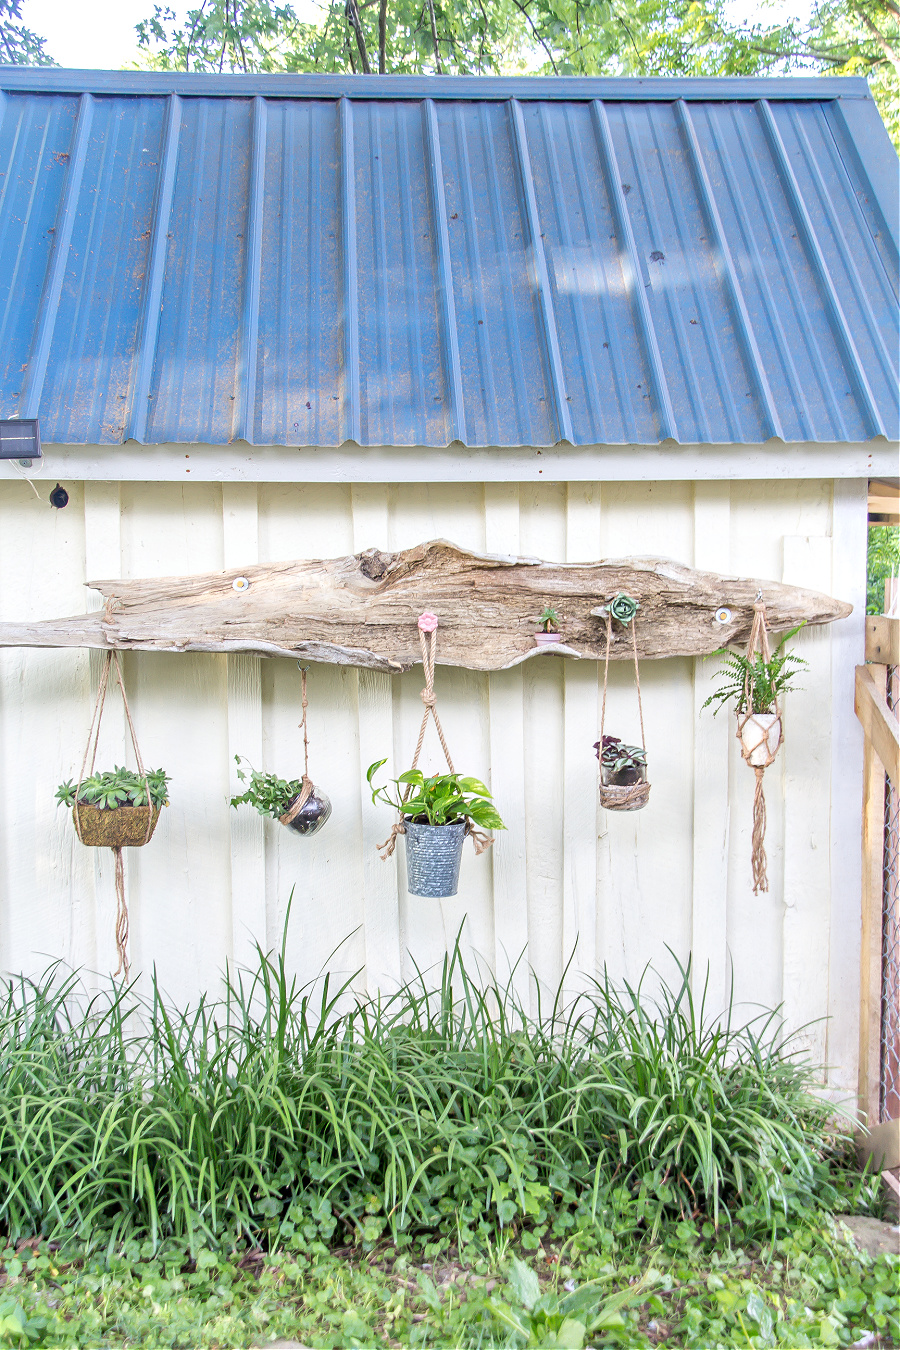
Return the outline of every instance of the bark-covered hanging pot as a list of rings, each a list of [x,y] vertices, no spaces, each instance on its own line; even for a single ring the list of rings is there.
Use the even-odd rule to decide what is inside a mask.
[[[83,845],[91,847],[140,847],[147,843],[153,836],[160,814],[160,806],[144,806],[124,805],[110,809],[83,802],[77,800],[73,808],[73,821],[77,836]]]

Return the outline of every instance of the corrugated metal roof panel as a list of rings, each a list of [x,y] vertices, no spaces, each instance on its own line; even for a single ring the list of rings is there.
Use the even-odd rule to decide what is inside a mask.
[[[455,80],[392,82],[393,97],[368,97],[373,83],[296,78],[222,83],[209,77],[173,77],[163,94],[157,76],[129,75],[90,86],[65,71],[0,71],[0,305],[0,416],[40,416],[44,441],[60,443],[196,443],[419,445],[651,444],[670,437],[682,443],[756,443],[777,435],[788,441],[856,441],[899,434],[897,252],[886,206],[887,136],[859,145],[859,113],[841,116],[839,92],[866,99],[860,81],[795,82],[651,84],[641,99],[629,81],[482,82],[480,99]]]

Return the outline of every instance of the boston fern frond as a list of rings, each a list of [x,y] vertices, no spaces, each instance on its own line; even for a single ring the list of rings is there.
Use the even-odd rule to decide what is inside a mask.
[[[772,712],[777,698],[794,687],[793,682],[801,667],[809,665],[807,661],[794,652],[784,650],[787,642],[801,630],[803,623],[785,634],[767,661],[759,651],[750,659],[746,654],[723,648],[711,654],[722,658],[722,665],[718,673],[720,685],[704,702],[703,709],[713,704],[715,714],[725,705],[734,702],[738,713],[751,712],[761,714]]]

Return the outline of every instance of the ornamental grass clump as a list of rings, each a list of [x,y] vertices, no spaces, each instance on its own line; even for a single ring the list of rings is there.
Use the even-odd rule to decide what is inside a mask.
[[[829,1115],[812,1094],[813,1071],[779,1044],[779,1020],[771,1014],[741,1028],[708,1018],[693,1002],[686,971],[652,1003],[640,985],[619,990],[605,979],[565,1009],[560,996],[529,1018],[509,987],[473,979],[456,947],[435,984],[422,975],[393,994],[348,1004],[351,982],[299,988],[287,972],[283,952],[228,980],[223,997],[178,1010],[167,1005],[156,986],[147,1002],[123,987],[87,1000],[75,976],[55,967],[36,983],[23,978],[7,983],[0,1006],[0,1227],[12,1243],[38,1233],[111,1243],[137,1234],[156,1247],[169,1236],[196,1248],[248,1239],[268,1244],[391,1240],[402,1246],[418,1235],[464,1243],[511,1226],[533,1245],[630,1209],[639,1227],[653,1231],[670,1219],[777,1223],[828,1196]]]

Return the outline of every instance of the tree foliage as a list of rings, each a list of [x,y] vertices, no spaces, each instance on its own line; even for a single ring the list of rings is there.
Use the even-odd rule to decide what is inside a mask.
[[[725,0],[321,0],[315,21],[302,21],[292,5],[274,0],[203,0],[183,20],[160,4],[137,28],[144,64],[156,69],[208,71],[302,71],[346,73],[631,75],[749,75],[800,72],[866,75],[896,143],[900,137],[900,8],[895,0],[821,0],[808,22],[769,23],[763,7],[749,24],[736,25],[729,20]]]
[[[56,63],[44,50],[45,40],[23,25],[21,12],[22,0],[0,0],[0,64],[35,65],[55,65]]]

